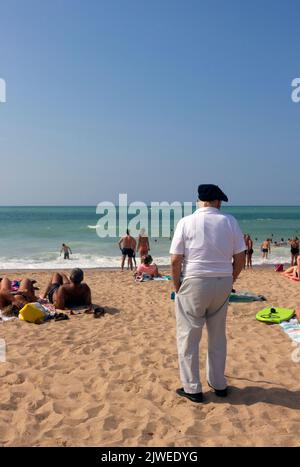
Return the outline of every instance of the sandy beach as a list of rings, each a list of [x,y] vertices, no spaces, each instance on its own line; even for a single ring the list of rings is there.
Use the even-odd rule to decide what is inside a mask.
[[[105,317],[94,319],[92,315],[77,315],[66,321],[36,325],[19,321],[0,323],[0,338],[5,339],[7,347],[7,362],[0,364],[1,387],[0,408],[0,446],[299,446],[300,410],[300,363],[292,362],[291,353],[296,348],[278,325],[267,325],[255,320],[256,312],[268,305],[292,307],[300,302],[300,284],[289,280],[269,269],[257,269],[243,272],[235,286],[236,290],[248,290],[266,296],[268,302],[238,303],[229,305],[227,325],[228,353],[226,373],[231,390],[229,397],[224,400],[219,400],[207,386],[205,375],[205,357],[206,331],[202,341],[202,380],[204,385],[205,403],[197,405],[177,396],[174,391],[180,386],[178,370],[175,335],[174,303],[170,299],[172,284],[168,282],[135,283],[130,272],[87,270],[84,277],[92,289],[94,303],[107,307]],[[45,286],[51,273],[30,271],[25,275],[37,280],[41,289]],[[15,270],[9,273],[10,278],[20,278],[25,274]]]

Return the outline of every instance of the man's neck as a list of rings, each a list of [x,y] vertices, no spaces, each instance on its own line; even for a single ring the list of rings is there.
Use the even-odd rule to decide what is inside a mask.
[[[220,207],[214,204],[204,203],[205,202],[200,202],[199,204],[198,202],[198,207],[201,208],[207,208],[220,209]]]

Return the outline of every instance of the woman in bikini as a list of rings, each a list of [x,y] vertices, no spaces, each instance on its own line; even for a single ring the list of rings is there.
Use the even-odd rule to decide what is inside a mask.
[[[23,279],[17,291],[13,291],[12,285],[12,281],[6,277],[1,280],[0,285],[0,308],[2,311],[6,311],[13,315],[18,313],[26,304],[37,301],[37,297],[35,296],[35,292],[34,283],[36,282],[29,279]]]
[[[150,246],[148,237],[145,232],[145,229],[141,229],[138,239],[138,243],[137,250],[139,251],[140,257],[141,259],[143,256],[147,256],[150,250]]]

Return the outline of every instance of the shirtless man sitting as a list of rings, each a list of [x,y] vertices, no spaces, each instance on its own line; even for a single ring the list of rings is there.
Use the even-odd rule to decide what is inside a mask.
[[[42,296],[42,299],[48,297],[50,303],[54,304],[57,309],[67,309],[79,306],[86,306],[92,309],[91,291],[88,285],[82,282],[84,275],[83,271],[78,268],[72,270],[69,279],[65,273],[55,273],[47,288]]]
[[[12,314],[19,311],[28,303],[35,302],[37,301],[37,297],[35,296],[34,281],[27,279],[23,279],[20,284],[19,289],[15,292],[12,291],[12,281],[5,277],[1,280],[0,285],[0,308],[3,312],[3,310],[9,307],[10,309],[10,313]]]

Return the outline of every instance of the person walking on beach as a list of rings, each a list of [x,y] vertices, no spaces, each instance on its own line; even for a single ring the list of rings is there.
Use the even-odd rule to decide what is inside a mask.
[[[122,252],[121,269],[123,272],[126,258],[127,256],[128,258],[128,268],[129,266],[132,271],[133,269],[133,264],[132,260],[133,258],[136,245],[136,241],[130,234],[130,232],[127,228],[126,235],[121,238],[118,244],[121,251]]]
[[[62,246],[60,253],[60,256],[63,252],[64,254],[64,259],[67,260],[65,259],[70,259],[69,254],[72,254],[71,248],[67,245],[63,243]]]
[[[272,253],[271,252],[271,247],[270,245],[271,243],[269,238],[266,239],[266,240],[262,242],[261,246],[262,256],[263,259],[268,259],[268,254]]]
[[[252,264],[253,248],[253,240],[252,240],[250,235],[248,234],[247,233],[245,243],[246,241],[246,267],[248,268],[252,268]]]
[[[229,297],[232,289],[232,285],[244,267],[245,257],[245,245],[244,238],[237,221],[234,217],[220,212],[222,201],[228,202],[228,198],[218,186],[209,184],[198,186],[199,208],[191,215],[183,218],[178,222],[170,248],[172,273],[176,295],[175,301],[176,313],[177,342],[180,376],[183,387],[176,391],[179,396],[185,397],[196,403],[202,402],[203,398],[202,389],[199,372],[199,346],[203,327],[206,323],[208,336],[207,373],[207,382],[219,397],[227,397],[227,382],[224,374],[226,361],[226,316]]]
[[[291,266],[296,266],[297,264],[297,259],[299,255],[299,240],[296,236],[291,240],[289,242],[291,249]]]
[[[147,256],[150,250],[150,246],[148,236],[147,236],[144,228],[142,228],[139,235],[138,239],[138,243],[137,250],[139,251],[140,257],[141,259],[143,256]]]

